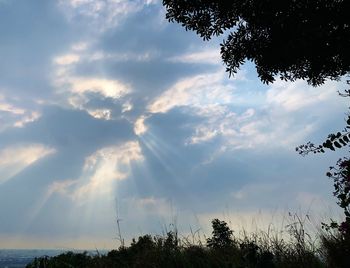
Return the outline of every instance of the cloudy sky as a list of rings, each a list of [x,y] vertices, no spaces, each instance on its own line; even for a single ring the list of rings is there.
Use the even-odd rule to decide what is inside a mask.
[[[30,1],[0,0],[0,248],[110,248],[118,246],[116,221],[119,217],[122,236],[126,239],[146,233],[159,234],[175,222],[183,235],[199,228],[207,232],[212,217],[220,217],[235,226],[241,219],[271,221],[271,216],[300,210],[329,217],[333,211],[335,200],[331,197],[332,184],[324,175],[327,170],[343,152],[331,153],[303,158],[295,153],[295,147],[309,140],[319,142],[330,133],[343,127],[347,104],[336,92],[346,87],[344,83],[328,82],[322,87],[314,88],[301,81],[288,83],[277,80],[273,85],[263,85],[257,77],[254,64],[246,63],[234,78],[228,78],[220,59],[219,45],[223,37],[204,43],[194,32],[186,32],[180,25],[168,23],[165,19],[165,12],[159,0],[36,0]]]

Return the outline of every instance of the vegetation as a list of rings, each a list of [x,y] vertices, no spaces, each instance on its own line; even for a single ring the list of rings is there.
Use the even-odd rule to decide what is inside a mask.
[[[187,30],[196,31],[204,40],[208,40],[215,36],[228,35],[221,45],[221,55],[230,75],[235,74],[241,65],[247,60],[255,63],[259,77],[265,83],[273,82],[277,76],[284,80],[294,81],[301,78],[314,86],[323,84],[326,79],[338,80],[344,75],[349,74],[350,68],[350,17],[348,13],[350,2],[345,0],[330,1],[326,0],[305,1],[251,0],[216,1],[200,0],[191,1],[183,0],[162,0],[167,11],[166,16],[169,21],[179,23]],[[336,167],[331,167],[326,176],[333,180],[334,188],[333,195],[338,199],[337,203],[344,211],[344,220],[339,223],[331,219],[331,223],[322,223],[325,233],[321,235],[321,249],[324,258],[322,263],[330,267],[350,267],[350,160],[347,156],[337,162]],[[320,145],[309,142],[296,148],[297,152],[304,156],[310,153],[323,153],[327,150],[333,151],[350,145],[350,116],[349,114],[343,131],[332,134]],[[260,245],[240,243],[239,253],[248,248],[256,260],[265,256],[269,256],[271,266],[261,266],[259,261],[255,261],[253,266],[237,264],[233,267],[277,267],[276,261],[279,255],[271,249],[259,254]],[[213,222],[213,228],[223,235],[224,239],[215,235],[208,241],[208,248],[213,251],[220,247],[222,252],[228,247],[217,243],[219,241],[234,248],[237,243],[228,239],[232,234],[219,222]],[[314,256],[312,251],[305,251],[302,243],[296,245],[296,252],[303,252],[297,262],[292,256],[293,264],[289,266],[285,263],[281,267],[316,267],[320,264],[314,258],[310,259],[306,256]],[[350,98],[350,89],[339,95]],[[216,226],[218,224],[223,229],[219,230]]]
[[[273,82],[276,75],[285,80],[305,79],[314,86],[322,84],[327,79],[337,80],[350,71],[350,18],[348,14],[350,2],[345,0],[330,1],[326,0],[305,1],[251,0],[217,1],[199,0],[192,1],[182,0],[162,0],[167,10],[167,18],[171,21],[179,22],[187,29],[196,31],[205,40],[224,34],[227,30],[231,31],[221,45],[221,55],[229,73],[234,75],[246,59],[255,63],[259,77],[265,83]],[[27,268],[66,267],[191,267],[283,268],[293,267],[308,268],[319,267],[346,268],[350,267],[350,158],[344,157],[337,162],[336,167],[331,167],[327,175],[334,183],[334,195],[338,200],[337,204],[344,210],[344,220],[339,223],[333,220],[328,223],[323,223],[316,240],[312,239],[305,229],[305,219],[294,215],[294,221],[285,227],[290,239],[281,236],[277,233],[263,232],[236,236],[226,223],[215,218],[212,222],[212,236],[205,241],[189,242],[187,238],[180,239],[176,230],[168,232],[166,236],[157,236],[145,235],[133,240],[129,247],[122,245],[119,249],[110,251],[107,255],[99,255],[91,256],[86,253],[75,253],[69,252],[53,257],[36,258]],[[328,149],[332,151],[350,145],[350,116],[349,114],[344,131],[329,135],[323,144],[317,145],[310,142],[295,149],[304,156],[310,153],[323,153]],[[350,97],[350,90],[346,90],[341,96]]]
[[[282,79],[293,81],[297,79],[303,79],[314,85],[320,85],[327,79],[338,79],[350,71],[350,17],[348,13],[350,6],[350,2],[346,0],[331,1],[327,0],[304,1],[278,0],[237,0],[227,1],[197,0],[193,1],[181,0],[163,0],[163,4],[167,10],[166,18],[170,21],[179,23],[187,30],[196,31],[204,40],[208,40],[213,36],[218,36],[230,31],[221,45],[221,55],[230,75],[236,73],[245,60],[249,60],[255,63],[259,77],[265,83],[273,82],[278,74]]]
[[[212,221],[213,232],[211,237],[206,239],[206,246],[199,240],[194,243],[185,238],[180,239],[176,230],[170,231],[164,236],[157,236],[145,235],[133,240],[129,247],[123,246],[104,255],[98,254],[91,256],[86,253],[77,253],[69,252],[53,257],[43,257],[35,259],[32,263],[28,264],[26,268],[32,268],[97,267],[155,267],[180,267],[210,267],[265,268],[299,268],[338,267],[342,268],[349,267],[349,252],[344,251],[340,233],[335,230],[321,230],[320,240],[313,240],[305,229],[305,221],[308,217],[302,218],[296,215],[291,216],[292,222],[286,226],[286,231],[289,237],[283,237],[282,233],[264,232],[254,233],[249,235],[245,232],[235,236],[233,231],[229,227],[226,222],[216,219]]]
[[[322,223],[322,228],[326,230],[327,234],[322,236],[324,248],[327,252],[325,255],[332,267],[350,267],[350,160],[348,157],[344,157],[338,160],[335,167],[331,166],[326,174],[329,178],[333,180],[334,191],[333,194],[337,199],[337,203],[343,211],[344,215],[343,221],[339,223],[331,219],[329,223]],[[335,133],[329,134],[327,139],[322,144],[318,145],[309,142],[296,148],[296,151],[300,154],[304,156],[310,153],[325,153],[326,150],[331,150],[333,151],[350,145],[350,114],[348,114],[346,121],[346,125],[343,131]],[[350,91],[349,89],[342,93],[338,93],[343,97],[350,97]],[[350,80],[346,83],[350,84]]]
[[[216,219],[212,220],[212,236],[206,239],[204,244],[199,237],[195,244],[195,234],[192,234],[192,242],[186,238],[179,239],[176,229],[163,236],[157,236],[145,235],[133,240],[129,247],[123,245],[124,240],[120,237],[121,246],[116,250],[112,250],[106,255],[99,254],[92,256],[86,253],[77,253],[69,252],[53,257],[46,257],[36,258],[32,263],[28,264],[27,268],[102,267],[150,267],[154,268],[161,267],[215,267],[252,268],[285,268],[304,267],[311,268],[315,267],[346,268],[350,267],[350,159],[345,157],[338,160],[336,167],[330,167],[330,171],[326,174],[334,183],[334,195],[338,200],[337,204],[344,210],[344,220],[339,223],[331,219],[330,223],[323,223],[315,240],[305,231],[305,222],[308,217],[302,218],[296,215],[292,216],[292,222],[285,227],[290,238],[287,239],[279,233],[263,232],[253,233],[249,235],[245,232],[240,236],[235,236],[234,231],[230,229],[226,222]],[[334,134],[330,134],[325,142],[319,146],[310,142],[295,149],[304,156],[310,153],[323,153],[328,149],[332,151],[350,145],[350,116],[349,114],[344,131]],[[341,96],[350,97],[350,89]]]

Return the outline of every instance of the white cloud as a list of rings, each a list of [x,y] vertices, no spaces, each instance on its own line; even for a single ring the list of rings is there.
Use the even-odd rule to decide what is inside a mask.
[[[187,143],[190,144],[202,143],[210,140],[217,136],[223,137],[227,146],[234,148],[243,148],[252,147],[258,144],[267,142],[270,133],[266,133],[262,132],[268,123],[269,118],[259,118],[255,109],[249,107],[238,113],[231,110],[237,105],[240,105],[240,99],[236,92],[235,81],[225,82],[226,73],[220,71],[219,73],[199,75],[181,80],[175,84],[150,103],[148,107],[149,112],[154,113],[165,113],[176,107],[186,106],[194,114],[204,119],[203,123],[200,123],[194,126],[194,132],[192,136],[188,138]]]
[[[68,65],[79,62],[80,58],[80,56],[76,54],[67,54],[65,55],[59,56],[55,58],[54,59],[54,63],[60,65]]]
[[[130,92],[130,87],[116,80],[96,78],[75,77],[70,79],[69,82],[71,86],[71,92],[77,94],[82,95],[89,92],[98,93],[105,97],[108,97],[116,99],[120,98]]]
[[[132,110],[133,108],[133,106],[131,102],[129,101],[131,100],[124,102],[122,106],[122,113],[124,113]]]
[[[144,122],[147,117],[143,115],[144,116],[140,116],[136,121],[134,125],[134,130],[135,134],[139,136],[140,135],[141,135],[147,131],[147,127]]]
[[[68,104],[77,109],[83,109],[96,118],[111,119],[111,112],[109,108],[102,107],[92,110],[86,107],[85,107],[91,98],[88,94],[93,93],[99,94],[101,98],[111,98],[116,101],[118,101],[132,91],[130,86],[122,82],[115,79],[110,79],[98,77],[83,77],[75,76],[72,72],[71,67],[62,66],[56,70],[53,83],[56,88],[56,92],[67,100]]]
[[[204,74],[180,80],[149,104],[148,109],[150,113],[165,113],[176,107],[186,106],[194,114],[205,119],[203,123],[198,124],[194,126],[194,134],[188,139],[187,143],[192,144],[205,142],[212,139],[217,136],[225,137],[227,143],[231,146],[236,148],[241,147],[251,147],[253,143],[259,143],[256,118],[256,111],[252,108],[246,108],[242,113],[233,112],[232,109],[239,102],[239,98],[235,92],[236,90],[234,81],[226,82],[225,80],[226,74],[222,71],[212,74]]]
[[[14,123],[14,126],[17,127],[23,127],[27,124],[35,121],[41,117],[41,113],[34,111],[33,112],[29,112],[24,116]]]
[[[252,108],[248,108],[240,113],[231,112],[230,107],[225,106],[221,106],[222,113],[214,112],[211,115],[209,114],[204,122],[194,126],[195,132],[188,140],[188,144],[202,143],[210,140],[215,137],[221,137],[222,147],[226,150],[230,150],[255,148],[278,147],[293,148],[303,140],[308,135],[315,130],[315,123],[306,121],[302,122],[294,122],[298,119],[289,114],[284,111],[258,107],[258,111]],[[302,131],[297,130],[302,127]]]
[[[6,118],[4,118],[2,123],[0,127],[0,131],[5,129],[9,127],[22,127],[26,124],[32,122],[36,120],[41,116],[40,112],[36,111],[28,110],[27,108],[23,108],[11,103],[5,96],[1,95],[0,96],[0,113],[3,112],[10,114],[10,116]],[[1,116],[0,119],[2,119]]]
[[[100,96],[94,96],[94,98],[111,98],[115,103],[119,102],[123,103],[122,99],[132,91],[130,86],[121,82],[117,80],[99,78],[87,77],[71,77],[63,77],[63,81],[58,81],[56,85],[59,94],[65,97],[69,105],[76,109],[84,110],[93,117],[98,119],[109,120],[114,119],[112,115],[112,110],[109,108],[101,106],[97,108],[89,108],[87,104],[92,97],[88,93],[95,93]],[[61,84],[63,88],[65,85],[65,90],[58,86]]]
[[[0,183],[2,183],[9,179],[24,169],[37,161],[42,158],[48,155],[55,153],[55,150],[40,144],[29,144],[27,145],[20,145],[10,146],[5,148],[0,151]]]
[[[81,19],[85,19],[92,29],[98,32],[102,32],[108,29],[116,26],[125,19],[128,15],[138,12],[148,5],[154,4],[158,1],[152,0],[135,0],[131,1],[121,0],[60,0],[59,2],[60,6],[63,10],[69,20]]]
[[[209,49],[197,52],[194,52],[170,58],[169,59],[170,62],[191,63],[206,64],[221,64],[221,59],[219,51],[216,47],[215,49]]]
[[[184,79],[179,81],[150,103],[147,108],[152,113],[164,113],[175,107],[183,106],[198,107],[198,108],[214,104],[229,103],[233,100],[232,95],[233,87],[226,86],[221,83],[225,75],[223,72],[218,72],[211,74],[204,74]]]
[[[207,110],[205,116],[207,117],[205,121],[195,127],[195,132],[189,139],[188,143],[193,144],[205,142],[217,136],[220,136],[224,138],[224,146],[227,148],[237,149],[242,148],[251,148],[258,144],[263,144],[268,142],[270,133],[266,133],[262,132],[265,126],[265,122],[257,117],[255,109],[249,108],[239,114],[233,112],[226,106],[222,105],[215,109]]]
[[[313,88],[303,81],[298,81],[291,83],[277,81],[267,89],[252,90],[249,96],[253,99],[260,99],[259,103],[246,101],[242,102],[242,98],[239,94],[234,80],[227,82],[225,79],[226,73],[218,72],[218,73],[198,75],[180,80],[151,102],[147,108],[150,113],[166,113],[176,107],[186,107],[186,111],[202,118],[201,123],[193,124],[194,132],[186,141],[188,145],[208,142],[216,137],[220,137],[220,153],[227,150],[270,147],[281,147],[292,148],[304,141],[305,137],[316,130],[318,122],[315,118],[327,116],[320,105],[323,103],[330,107],[338,108],[341,101],[336,93],[339,83],[333,82],[328,82],[320,88]]]
[[[318,104],[328,100],[336,95],[337,89],[339,83],[335,82],[326,82],[323,86],[319,87],[313,87],[309,85],[304,81],[300,80],[293,82],[286,82],[278,80],[273,83],[267,93],[267,103],[271,105],[275,105],[280,106],[285,110],[290,112],[302,109],[302,108],[309,107],[314,104]]]
[[[5,102],[4,97],[1,97],[0,95],[0,111],[8,112],[17,115],[22,115],[26,112],[25,109],[18,107],[15,106],[9,103]]]
[[[56,192],[66,194],[70,196],[75,200],[82,202],[88,201],[92,198],[100,197],[111,192],[113,188],[113,182],[117,180],[122,180],[127,178],[131,170],[130,165],[134,162],[138,162],[143,160],[141,148],[138,142],[134,141],[130,141],[122,145],[102,148],[86,158],[81,177],[73,182],[71,180],[64,183],[54,184],[50,188],[50,192],[52,193]]]
[[[156,53],[152,52],[137,53],[133,52],[115,53],[106,53],[102,51],[97,51],[83,55],[84,60],[88,61],[89,62],[105,60],[109,60],[115,62],[127,62],[131,61],[136,62],[145,62],[149,61],[156,56]]]
[[[213,138],[217,135],[218,135],[218,131],[215,129],[211,129],[204,126],[200,126],[196,127],[194,135],[190,138],[190,140],[188,144],[192,144],[201,143],[212,139]]]
[[[107,109],[98,109],[90,110],[92,109],[87,109],[87,112],[93,117],[98,119],[111,120],[112,118],[112,114],[111,110]]]
[[[100,53],[91,53],[87,50],[88,44],[86,43],[76,43],[71,46],[74,53],[68,52],[62,56],[58,56],[53,59],[54,64],[53,66],[54,70],[52,80],[53,85],[56,89],[56,93],[62,98],[65,103],[62,105],[69,105],[76,109],[84,110],[92,116],[99,119],[109,120],[113,119],[111,109],[102,105],[99,107],[91,108],[87,105],[91,98],[98,98],[102,99],[107,98],[111,98],[113,102],[119,102],[123,107],[123,113],[132,107],[129,100],[124,102],[122,99],[132,91],[131,86],[116,79],[107,78],[98,76],[78,76],[74,74],[77,64],[84,62],[88,64],[89,61],[93,61],[103,59],[113,55],[107,55],[102,52]],[[118,60],[122,60],[119,58],[112,58]],[[91,95],[92,92],[96,95]]]

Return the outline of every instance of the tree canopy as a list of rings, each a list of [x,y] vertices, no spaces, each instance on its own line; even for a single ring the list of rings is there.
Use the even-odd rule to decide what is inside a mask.
[[[293,81],[297,79],[303,79],[315,86],[322,84],[327,79],[337,80],[350,71],[350,0],[225,0],[162,0],[167,11],[166,16],[169,21],[181,23],[186,29],[195,31],[205,40],[209,40],[214,36],[218,36],[229,32],[221,45],[221,55],[230,75],[235,74],[241,65],[247,60],[254,62],[260,79],[265,83],[273,82],[277,76],[284,80]]]

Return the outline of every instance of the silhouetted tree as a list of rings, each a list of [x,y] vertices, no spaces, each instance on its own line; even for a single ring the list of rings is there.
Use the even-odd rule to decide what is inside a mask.
[[[213,219],[212,222],[212,226],[213,230],[212,233],[212,237],[207,239],[207,245],[209,248],[213,248],[217,249],[231,247],[234,243],[234,242],[232,238],[233,232],[229,227],[225,221],[221,221],[218,219]]]
[[[265,83],[273,82],[277,74],[281,79],[293,81],[297,79],[304,79],[314,86],[320,85],[327,79],[338,80],[342,76],[350,73],[350,0],[299,0],[203,0],[163,0],[163,4],[167,9],[166,17],[169,21],[181,23],[185,29],[196,31],[205,41],[229,31],[228,35],[221,45],[221,55],[230,75],[235,74],[246,59],[255,63],[259,77]],[[348,157],[338,160],[337,169],[326,174],[334,179],[335,195],[339,200],[338,204],[344,209],[346,220],[337,227],[350,230],[350,163]],[[295,149],[303,156],[311,152],[316,153],[324,153],[326,149],[334,150],[350,144],[350,114],[347,119],[347,124],[344,130],[330,135],[320,146],[310,142]],[[213,220],[213,238],[208,240],[208,246],[218,244],[214,241],[220,241],[218,234],[223,235],[217,230],[223,230],[224,226],[220,221]],[[350,90],[346,90],[341,96],[350,97]]]
[[[345,219],[340,224],[332,220],[330,224],[323,224],[323,227],[328,230],[331,229],[337,229],[346,243],[350,246],[350,159],[347,157],[343,157],[337,161],[336,166],[330,168],[326,175],[333,180],[334,191],[333,195],[338,199],[337,204],[340,206],[344,213]],[[328,149],[334,151],[346,146],[350,146],[350,113],[346,120],[346,125],[343,131],[335,133],[329,134],[327,139],[322,144],[316,145],[313,143],[309,142],[296,148],[296,151],[303,156],[304,156],[310,153],[324,153]],[[338,93],[343,97],[350,97],[350,88],[343,93]],[[346,83],[350,84],[350,80]]]
[[[186,30],[196,31],[204,40],[208,40],[212,37],[224,34],[226,30],[230,31],[221,45],[221,55],[230,75],[235,74],[246,59],[255,63],[259,77],[265,83],[273,82],[275,76],[279,75],[281,79],[293,81],[297,79],[304,79],[314,86],[322,84],[327,79],[336,80],[350,71],[350,1],[342,0],[246,0],[163,0],[163,4],[167,9],[166,17],[169,21],[181,23]]]

